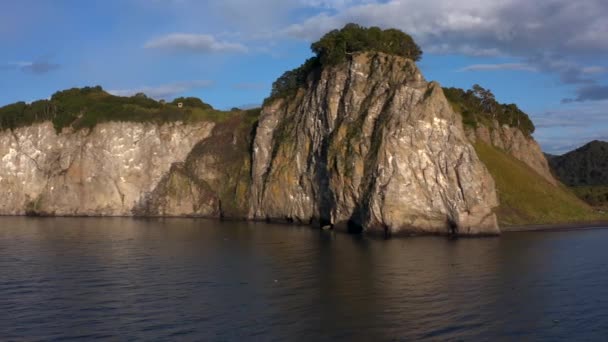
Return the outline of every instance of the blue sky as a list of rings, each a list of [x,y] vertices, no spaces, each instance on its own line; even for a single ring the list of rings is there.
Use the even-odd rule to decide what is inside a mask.
[[[327,31],[352,21],[367,26],[395,27],[410,33],[423,48],[424,56],[419,65],[428,80],[437,80],[443,85],[467,88],[476,83],[492,90],[499,101],[517,104],[531,115],[537,127],[536,137],[547,152],[560,153],[594,139],[608,140],[608,19],[608,2],[601,0],[566,1],[562,0],[529,1],[435,0],[224,0],[220,1],[172,0],[13,0],[1,0],[0,8],[0,105],[49,97],[55,91],[77,86],[99,85],[116,94],[130,94],[142,91],[153,97],[170,99],[182,95],[196,96],[220,109],[258,104],[268,95],[273,80],[285,71],[299,65],[310,55],[309,44]]]

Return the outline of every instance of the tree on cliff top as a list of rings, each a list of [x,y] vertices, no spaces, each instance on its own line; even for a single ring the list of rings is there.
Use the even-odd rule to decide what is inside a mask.
[[[183,97],[177,98],[169,104],[152,99],[141,93],[128,97],[113,95],[103,90],[101,86],[74,88],[56,92],[47,100],[41,100],[30,103],[18,102],[0,108],[0,131],[30,125],[36,122],[51,121],[58,132],[65,127],[71,127],[76,129],[91,128],[99,123],[112,121],[145,122],[154,122],[159,123],[180,121],[187,122],[202,120],[219,122],[230,116],[225,112],[217,110],[210,105],[197,98],[189,97]],[[176,103],[183,103],[180,108]]]
[[[334,65],[346,60],[347,56],[356,52],[367,51],[381,52],[411,59],[415,61],[419,61],[422,55],[420,47],[416,44],[411,36],[397,29],[391,29],[383,30],[378,27],[374,27],[366,28],[356,24],[350,23],[339,30],[333,30],[323,36],[319,41],[315,42],[311,45],[311,49],[320,60],[322,65]]]
[[[368,51],[373,52],[381,52],[404,57],[417,61],[421,60],[422,52],[411,36],[397,29],[389,29],[383,30],[378,27],[371,27],[367,28],[356,24],[351,23],[338,30],[333,30],[324,35],[321,39],[311,44],[311,50],[316,54],[299,67],[286,72],[273,83],[270,99],[288,96],[294,93],[297,89],[305,84],[307,76],[313,71],[324,66],[336,65],[347,60],[348,56],[358,52]]]
[[[515,104],[503,104],[498,102],[490,89],[486,89],[476,84],[470,90],[465,90],[458,88],[443,88],[445,96],[452,105],[454,109],[462,115],[464,125],[476,128],[479,124],[492,128],[492,120],[496,121],[501,125],[506,125],[520,129],[525,135],[529,136],[534,132],[535,127],[528,115],[524,112]]]

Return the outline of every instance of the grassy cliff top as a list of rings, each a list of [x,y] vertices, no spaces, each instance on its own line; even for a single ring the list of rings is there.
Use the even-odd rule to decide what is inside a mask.
[[[346,61],[354,54],[365,52],[377,52],[404,57],[418,62],[422,56],[422,51],[410,35],[397,29],[382,29],[378,27],[365,27],[350,23],[338,30],[333,30],[327,33],[317,41],[311,44],[311,49],[314,55],[298,67],[283,74],[273,83],[270,97],[266,99],[265,103],[274,99],[289,97],[295,94],[298,89],[305,86],[308,76],[314,72],[324,67],[337,65]]]
[[[94,87],[75,88],[57,92],[48,100],[41,100],[30,103],[18,102],[0,108],[0,130],[17,128],[39,122],[51,121],[58,132],[65,127],[71,127],[75,129],[91,128],[99,123],[111,121],[146,122],[154,122],[159,123],[181,121],[185,122],[200,121],[221,121],[241,111],[237,109],[229,111],[219,111],[197,98],[177,98],[171,102],[157,101],[142,94],[126,97],[111,95],[98,86]],[[178,108],[178,103],[182,103],[182,108]]]

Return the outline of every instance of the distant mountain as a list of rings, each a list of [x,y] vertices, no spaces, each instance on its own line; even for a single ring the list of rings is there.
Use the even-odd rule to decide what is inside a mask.
[[[556,176],[564,183],[570,186],[585,186],[608,185],[608,142],[595,140],[575,150],[560,156],[553,156],[547,158],[552,169]]]

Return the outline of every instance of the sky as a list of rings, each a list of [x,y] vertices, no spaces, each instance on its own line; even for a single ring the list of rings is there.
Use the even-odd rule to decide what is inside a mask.
[[[515,103],[531,116],[537,128],[534,135],[546,152],[559,154],[580,146],[591,140],[608,140],[608,19],[608,0],[491,0],[229,0],[215,1],[193,0],[0,0],[0,106],[18,101],[30,101],[50,97],[55,91],[75,87],[99,85],[118,96],[143,92],[154,98],[171,99],[178,96],[197,96],[219,109],[258,106],[269,93],[272,82],[285,71],[298,66],[311,55],[310,44],[328,31],[352,22],[367,26],[400,29],[412,35],[425,53],[418,64],[427,80],[467,89],[476,83],[492,90],[500,102]]]

